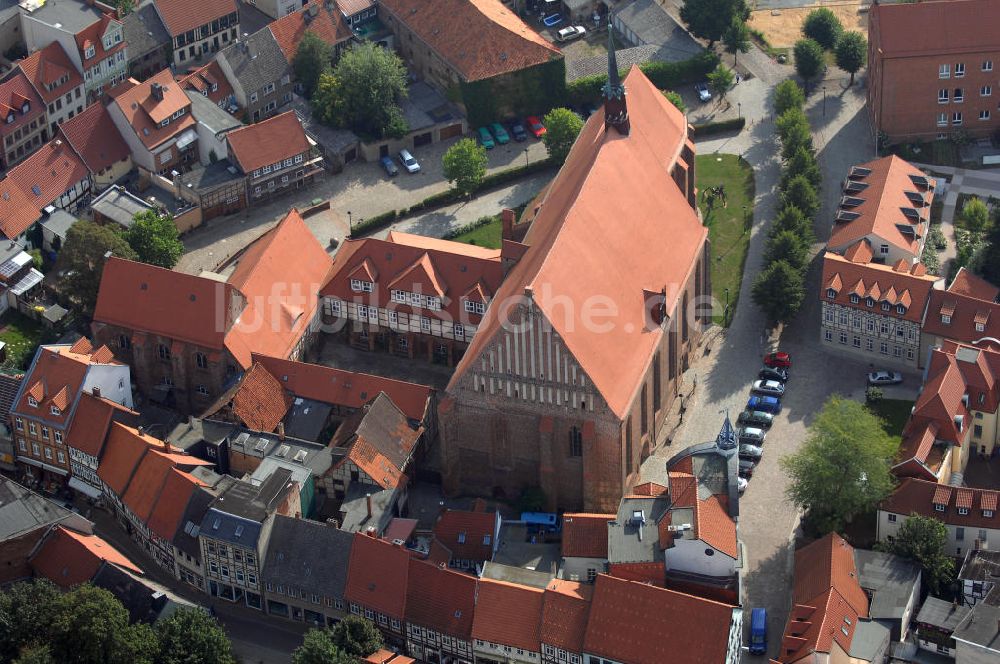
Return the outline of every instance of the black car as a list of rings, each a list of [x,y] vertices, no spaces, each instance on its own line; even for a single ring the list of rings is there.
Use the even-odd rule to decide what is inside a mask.
[[[523,124],[519,121],[514,121],[508,124],[511,136],[518,142],[523,142],[527,140],[528,136],[527,132]]]
[[[752,477],[756,463],[750,459],[741,458],[739,461],[739,476],[748,479]]]
[[[787,382],[789,375],[787,370],[785,369],[774,367],[764,367],[758,372],[758,377],[762,380],[771,380],[783,383]]]

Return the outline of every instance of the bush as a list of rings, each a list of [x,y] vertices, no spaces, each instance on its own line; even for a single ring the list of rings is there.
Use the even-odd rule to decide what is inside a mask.
[[[390,210],[390,211],[374,216],[353,225],[351,237],[355,237],[376,230],[383,228],[394,222],[399,216],[397,210]]]
[[[880,401],[884,398],[884,394],[883,390],[879,387],[875,386],[869,386],[866,390],[866,402],[871,403],[876,403]]]
[[[696,136],[700,137],[705,136],[732,131],[742,131],[746,122],[745,118],[735,118],[735,119],[699,124],[694,126]]]
[[[795,108],[802,109],[805,102],[805,97],[804,92],[797,82],[791,79],[787,79],[777,85],[774,89],[774,103],[776,115],[780,116],[790,109]]]
[[[928,237],[928,244],[932,246],[937,251],[944,251],[947,247],[947,241],[939,225],[932,225]]]
[[[939,275],[941,269],[939,256],[937,251],[930,241],[925,246],[921,256],[920,260],[925,266],[929,274]]]
[[[824,70],[826,66],[823,48],[819,43],[812,39],[804,39],[797,41],[793,49],[794,60],[796,72],[803,80],[808,81],[819,76]]]
[[[481,217],[475,221],[464,225],[447,232],[442,237],[442,239],[450,240],[461,235],[465,234],[487,225],[500,221],[500,215],[493,215]]]

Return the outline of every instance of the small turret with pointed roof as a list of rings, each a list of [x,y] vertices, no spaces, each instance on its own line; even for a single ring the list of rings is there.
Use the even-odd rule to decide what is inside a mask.
[[[626,101],[626,93],[624,85],[620,79],[615,50],[612,25],[608,24],[608,79],[603,89],[605,121],[606,129],[613,128],[626,137],[630,131],[630,125]]]
[[[727,412],[723,425],[717,437],[716,442],[717,447],[722,450],[731,450],[737,448],[737,437],[736,432],[731,422],[728,412]]]

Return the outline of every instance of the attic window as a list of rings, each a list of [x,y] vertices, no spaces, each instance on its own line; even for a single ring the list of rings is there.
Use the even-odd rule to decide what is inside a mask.
[[[842,626],[841,628],[841,632],[846,636],[850,635],[849,634],[848,628],[846,626]]]
[[[966,515],[970,512],[968,508],[961,507],[959,508],[958,509],[958,514],[961,515]]]
[[[858,197],[848,196],[843,196],[841,203],[841,207],[849,208],[850,207],[856,207],[864,203],[864,199]]]
[[[244,529],[243,525],[237,525],[237,526],[234,533],[234,537],[239,538],[242,534]]]
[[[901,208],[904,215],[908,218],[916,221],[920,221],[920,216],[918,212],[915,208],[909,207]]]
[[[41,191],[39,186],[37,185],[33,185],[32,188],[32,193],[37,196],[41,196]]]
[[[941,315],[941,322],[945,324],[950,324],[951,320],[951,316],[949,315]]]
[[[865,301],[866,306],[871,307],[873,307],[875,303],[874,299],[870,297],[867,297]]]
[[[466,540],[466,533],[464,532],[460,532],[457,537],[457,540],[459,544],[464,544]]]
[[[39,405],[38,404],[37,400],[33,397],[29,395],[27,399],[27,402],[30,407],[36,407]]]
[[[896,310],[897,314],[901,315],[905,315],[906,311],[906,307],[905,306],[900,304],[896,306]]]
[[[982,323],[976,323],[975,326],[977,332],[984,332],[985,330],[985,325]]]
[[[940,512],[944,512],[946,508],[947,507],[943,504],[939,503],[935,503],[934,505],[935,511]]]
[[[984,509],[983,512],[983,517],[990,518],[993,516],[993,510]]]
[[[52,415],[59,416],[61,415],[61,409],[54,405],[50,407],[50,412]]]
[[[855,220],[855,219],[859,218],[860,214],[856,212],[846,211],[848,210],[839,209],[836,216],[836,221],[846,222]]]
[[[829,299],[833,299],[837,296],[837,291],[834,289],[831,288],[827,289],[827,296]]]
[[[871,169],[864,167],[858,166],[854,166],[851,170],[849,177],[853,179],[863,179],[871,174]]]
[[[213,530],[218,530],[221,524],[221,518],[217,518],[214,520],[213,527],[212,525]]]

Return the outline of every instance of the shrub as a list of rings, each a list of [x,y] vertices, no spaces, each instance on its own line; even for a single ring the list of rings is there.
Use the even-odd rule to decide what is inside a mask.
[[[777,85],[774,89],[774,101],[775,113],[780,116],[790,109],[795,108],[800,109],[804,106],[805,100],[804,90],[792,79],[787,79]]]
[[[712,122],[694,125],[695,135],[699,137],[732,131],[741,131],[745,126],[746,121],[744,117],[714,122]]]

